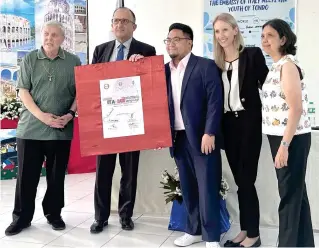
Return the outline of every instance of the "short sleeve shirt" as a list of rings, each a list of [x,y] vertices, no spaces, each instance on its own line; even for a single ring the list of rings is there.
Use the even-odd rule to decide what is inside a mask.
[[[75,55],[68,52],[60,48],[57,57],[53,59],[48,58],[45,54],[42,48],[33,51],[26,55],[21,63],[18,75],[18,89],[25,89],[29,91],[35,103],[42,112],[49,113],[59,116],[65,115],[67,113],[75,99],[76,91],[75,86],[74,67],[81,65],[80,59]],[[73,136],[73,121],[69,122],[64,129],[51,128],[39,120],[34,116],[24,106],[21,112],[17,129],[16,138],[38,140],[71,140]]]

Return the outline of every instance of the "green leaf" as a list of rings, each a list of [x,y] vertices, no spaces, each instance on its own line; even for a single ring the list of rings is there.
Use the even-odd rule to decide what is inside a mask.
[[[166,203],[173,201],[173,200],[175,197],[175,195],[171,195],[166,199]]]

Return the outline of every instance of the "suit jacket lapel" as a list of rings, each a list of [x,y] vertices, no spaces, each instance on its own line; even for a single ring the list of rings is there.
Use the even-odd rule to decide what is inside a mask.
[[[238,70],[239,70],[238,74],[239,84],[239,91],[241,92],[242,87],[243,85],[246,68],[247,60],[247,54],[245,50],[241,52],[239,56],[239,66]]]
[[[181,98],[181,104],[183,99],[183,98],[189,79],[191,74],[197,62],[197,58],[192,53],[187,64],[185,71],[182,83]]]
[[[165,67],[165,71],[167,87],[168,105],[170,115],[169,116],[170,121],[171,125],[171,128],[173,128],[174,124],[175,117],[174,116],[174,102],[172,92],[171,77],[171,73],[170,69],[169,64],[166,64]],[[173,138],[174,140],[174,137]]]
[[[133,37],[132,39],[129,50],[127,57],[127,59],[129,59],[131,55],[135,54],[136,52],[135,53],[136,49],[136,43],[137,43],[135,39]]]
[[[174,106],[173,101],[172,91],[171,78],[171,73],[170,69],[169,64],[166,64],[165,67],[165,71],[167,86],[167,92],[169,105],[170,109]]]
[[[107,48],[106,47],[105,52],[103,62],[109,62],[111,58],[111,56],[113,52],[115,45],[115,40],[110,42],[109,41]]]
[[[224,91],[225,89],[224,88],[224,84],[222,80],[221,81],[222,92],[222,96],[223,102],[222,100],[223,106],[224,109],[224,93],[225,95]],[[218,67],[218,71],[220,79],[222,79],[222,73],[223,73],[221,69]]]

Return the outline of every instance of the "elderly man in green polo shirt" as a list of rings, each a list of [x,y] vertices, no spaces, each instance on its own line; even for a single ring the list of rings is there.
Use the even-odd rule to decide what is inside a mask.
[[[64,184],[65,174],[68,162],[73,132],[73,119],[75,115],[76,107],[75,95],[76,96],[74,73],[74,67],[81,65],[80,58],[62,49],[61,45],[64,40],[64,29],[60,23],[52,21],[45,24],[42,30],[43,43],[41,48],[31,52],[23,59],[19,73],[17,89],[24,106],[21,113],[17,129],[18,172],[13,215],[13,221],[5,231],[5,235],[15,235],[31,225],[35,207],[35,199],[42,166],[46,157],[47,189],[42,203],[44,215],[55,231],[65,229],[65,224],[61,217],[61,211],[64,206]]]

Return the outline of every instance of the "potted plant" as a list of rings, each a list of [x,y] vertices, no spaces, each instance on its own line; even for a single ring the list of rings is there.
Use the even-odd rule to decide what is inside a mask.
[[[174,174],[170,174],[167,170],[164,170],[161,176],[162,179],[160,183],[165,191],[164,190],[165,200],[166,204],[172,201],[172,207],[169,225],[168,228],[170,230],[179,231],[183,232],[185,229],[187,218],[187,214],[185,206],[184,207],[179,175],[177,167],[176,166]],[[223,176],[221,179],[220,196],[220,200],[221,230],[221,234],[227,232],[230,227],[230,217],[228,211],[226,207],[226,202],[227,194],[229,190],[229,186],[225,178]]]
[[[13,97],[15,98],[11,98],[7,97],[0,103],[1,113],[0,117],[1,123],[1,128],[4,129],[16,129],[19,117],[19,116],[22,110],[22,103],[19,98]]]

